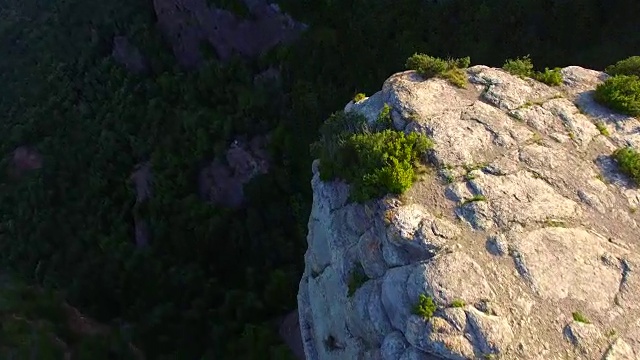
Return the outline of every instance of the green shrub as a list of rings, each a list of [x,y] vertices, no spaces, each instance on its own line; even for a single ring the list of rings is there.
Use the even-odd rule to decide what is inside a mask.
[[[506,71],[513,75],[524,77],[532,77],[533,73],[533,65],[529,56],[527,55],[521,58],[511,59],[507,59],[504,64],[502,68]]]
[[[353,101],[355,103],[365,99],[366,97],[367,96],[363,93],[359,93],[354,96]]]
[[[460,299],[454,299],[451,304],[451,307],[460,308],[464,307],[465,305],[465,304],[464,300]]]
[[[448,69],[449,65],[447,61],[439,58],[434,57],[424,54],[418,54],[416,53],[408,58],[406,62],[406,66],[408,69],[415,70],[419,74],[427,78],[431,78],[442,74]]]
[[[322,158],[331,159],[336,158],[342,147],[349,137],[355,134],[359,134],[371,131],[366,118],[359,114],[355,113],[336,112],[330,116],[320,128],[320,139],[311,145],[311,152],[313,156],[320,158],[323,163],[320,167],[321,169],[320,176],[322,180],[327,181],[338,177],[338,172],[333,170],[333,162],[329,160],[323,162]]]
[[[460,88],[465,88],[468,81],[466,73],[462,69],[454,68],[446,72],[441,76],[452,84]]]
[[[634,75],[640,77],[640,56],[633,56],[626,59],[617,62],[616,64],[608,66],[605,70],[606,73],[613,76],[618,75]]]
[[[413,313],[422,317],[426,320],[429,320],[433,315],[437,309],[437,305],[434,302],[432,296],[427,296],[424,294],[420,294],[418,303],[415,305]]]
[[[588,324],[590,324],[590,322],[582,312],[578,311],[574,312],[572,314],[574,321],[583,323]]]
[[[535,72],[533,78],[550,86],[556,86],[561,85],[563,81],[563,77],[560,68],[550,69],[546,67],[544,72]]]
[[[626,174],[633,179],[636,183],[640,185],[640,153],[631,147],[618,148],[613,154],[613,157],[616,161],[622,172]]]
[[[348,286],[348,297],[353,296],[358,288],[359,288],[368,280],[369,280],[368,276],[364,272],[361,266],[357,266],[353,271],[350,276]]]
[[[481,201],[486,201],[486,197],[484,195],[476,194],[478,195],[473,195],[471,198],[467,199],[462,202],[462,205],[469,203]]]
[[[455,66],[460,69],[468,68],[470,66],[471,62],[470,57],[468,56],[466,57],[453,60],[455,61]]]
[[[391,129],[393,129],[393,122],[391,116],[391,107],[387,104],[385,103],[380,113],[377,118],[376,123],[376,128],[380,130]]]
[[[470,64],[470,57],[466,57],[457,59],[450,59],[446,60],[434,57],[424,54],[418,54],[416,53],[407,59],[406,64],[407,68],[415,71],[422,76],[428,79],[437,76],[447,80],[452,84],[463,89],[467,84],[467,78],[465,73],[462,69],[467,68]]]
[[[614,110],[628,115],[635,116],[640,115],[640,77],[632,75],[617,75],[608,79],[603,83],[597,86],[594,96],[596,101]]]
[[[542,72],[538,72],[533,70],[534,67],[528,54],[522,58],[510,59],[506,60],[502,68],[509,73],[523,78],[525,77],[529,77],[546,84],[550,86],[556,86],[562,84],[563,79],[560,67],[552,69],[547,68]]]
[[[351,200],[362,202],[383,196],[388,193],[401,194],[410,187],[415,179],[415,172],[414,167],[423,153],[432,147],[432,143],[426,136],[416,133],[406,135],[402,132],[387,129],[380,132],[372,132],[363,116],[350,113],[336,113],[330,117],[322,127],[320,140],[313,145],[312,149],[314,153],[320,160],[320,177],[324,182],[338,178],[346,181],[352,185]]]
[[[596,122],[595,125],[596,127],[603,136],[607,136],[607,138],[610,134],[606,126],[603,122]]]

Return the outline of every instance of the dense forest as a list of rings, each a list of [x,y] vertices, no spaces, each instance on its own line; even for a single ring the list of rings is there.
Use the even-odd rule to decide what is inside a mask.
[[[578,65],[601,70],[620,59],[640,54],[639,2],[624,0],[553,1],[549,0],[468,0],[430,1],[349,0],[339,1],[283,0],[279,7],[310,27],[295,44],[278,47],[254,60],[236,58],[223,65],[210,50],[204,67],[193,71],[182,70],[156,27],[152,1],[0,0],[0,153],[6,154],[27,143],[43,155],[43,168],[16,179],[8,175],[9,158],[3,159],[0,175],[0,262],[3,272],[57,294],[89,316],[118,330],[116,335],[135,344],[150,359],[292,359],[292,355],[279,338],[272,320],[295,308],[298,283],[302,272],[307,222],[311,204],[311,145],[317,138],[321,123],[358,93],[372,94],[394,72],[402,71],[407,57],[418,52],[445,58],[470,56],[472,64],[501,66],[505,59],[529,54],[537,68]],[[269,150],[272,160],[269,173],[257,176],[244,188],[248,200],[242,208],[230,209],[205,203],[196,196],[195,174],[198,163],[218,157],[237,137],[271,134]],[[113,36],[126,34],[150,60],[150,73],[131,74],[111,58]],[[146,160],[152,162],[154,195],[141,206],[135,206],[135,192],[128,178],[136,165]],[[150,246],[140,250],[133,241],[133,216],[145,217],[151,232]],[[254,75],[271,67],[280,68],[281,78],[277,83],[255,84]],[[212,1],[208,2],[248,16],[239,0]],[[102,353],[107,345],[116,358],[129,358],[109,344],[95,349]],[[100,358],[85,351],[79,358]],[[1,336],[0,348],[11,346]]]

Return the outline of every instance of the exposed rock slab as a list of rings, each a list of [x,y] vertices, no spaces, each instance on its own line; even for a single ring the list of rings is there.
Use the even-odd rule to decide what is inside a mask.
[[[267,137],[255,137],[247,141],[240,139],[233,142],[226,152],[224,160],[217,159],[202,167],[199,174],[198,182],[199,194],[206,201],[232,208],[236,208],[242,205],[245,199],[244,194],[244,185],[258,175],[267,173],[269,168],[269,161],[266,149]]]
[[[303,344],[307,359],[474,359],[478,358],[523,359],[640,359],[640,252],[636,208],[640,202],[639,189],[620,171],[610,155],[617,147],[638,144],[638,119],[614,113],[593,101],[593,89],[608,77],[604,73],[573,66],[562,69],[564,84],[551,88],[532,79],[521,79],[498,69],[477,65],[466,70],[471,84],[465,89],[457,89],[441,79],[424,80],[412,70],[392,75],[372,97],[347,104],[344,110],[357,112],[374,122],[385,103],[390,105],[395,129],[426,133],[435,143],[427,158],[436,171],[417,182],[400,200],[389,197],[359,205],[348,202],[349,184],[320,181],[317,161],[312,165],[314,199],[309,224],[308,246],[298,299]],[[437,309],[426,319],[413,311],[421,295],[430,296]],[[353,275],[358,267],[367,275],[350,296]],[[602,136],[595,125],[603,122],[612,135]],[[574,320],[574,313],[586,317],[586,323]]]

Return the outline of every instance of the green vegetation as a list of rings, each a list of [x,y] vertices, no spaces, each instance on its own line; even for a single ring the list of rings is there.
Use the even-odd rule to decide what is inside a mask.
[[[348,297],[353,296],[358,288],[360,288],[365,282],[369,280],[369,279],[360,265],[358,265],[352,272],[349,278],[348,287]]]
[[[524,78],[525,77],[532,77],[533,71],[533,65],[529,56],[528,55],[521,58],[519,57],[515,59],[507,59],[502,67],[506,71],[513,75],[519,76]]]
[[[121,359],[140,359],[136,349],[129,344],[124,333],[118,330],[112,330],[85,318],[73,308],[66,304],[60,294],[28,285],[2,274],[2,286],[0,290],[0,318],[2,325],[0,332],[0,357],[4,359],[25,359],[29,358],[48,359],[62,359],[66,355],[73,359],[107,359],[114,357]]]
[[[541,134],[539,132],[535,131],[534,131],[532,135],[531,141],[539,145],[541,145],[543,142],[543,138]]]
[[[629,176],[636,184],[640,184],[640,153],[632,147],[623,147],[625,148],[620,148],[614,151],[612,155],[622,172]]]
[[[556,220],[548,218],[548,219],[545,220],[545,225],[549,227],[566,227],[566,225],[565,221],[560,220]]]
[[[512,74],[523,78],[526,77],[531,77],[550,86],[557,86],[562,84],[563,80],[560,68],[551,69],[547,68],[542,72],[533,71],[534,67],[529,55],[527,55],[521,58],[507,59],[502,68],[506,71]]]
[[[415,71],[422,76],[428,79],[434,77],[440,77],[447,80],[452,84],[461,88],[465,88],[468,82],[466,73],[462,70],[470,66],[470,58],[468,57],[457,59],[452,59],[444,60],[440,58],[434,57],[424,54],[420,54],[416,53],[407,59],[405,66],[409,69]]]
[[[474,202],[482,201],[486,201],[485,195],[477,194],[475,196],[474,194],[471,198],[463,200],[462,205],[463,205]]]
[[[588,324],[590,324],[590,322],[586,317],[581,311],[576,311],[572,313],[572,314],[574,321],[583,323]]]
[[[414,314],[422,317],[428,321],[432,317],[437,309],[437,306],[433,300],[433,298],[424,294],[420,294],[418,302],[415,306],[413,310]]]
[[[640,77],[633,75],[615,75],[597,86],[594,96],[595,100],[604,105],[616,111],[633,116],[640,116]]]
[[[558,86],[562,84],[563,80],[562,74],[560,68],[548,69],[550,68],[545,68],[544,72],[535,72],[533,78],[541,82],[551,86]]]
[[[640,56],[631,56],[631,57],[618,61],[616,64],[608,66],[605,70],[606,73],[613,76],[618,75],[634,75],[640,77]]]
[[[471,172],[469,172],[465,174],[464,178],[469,181],[473,180],[473,179],[477,178],[477,175],[476,175]]]
[[[355,103],[365,99],[366,97],[367,96],[363,93],[359,93],[354,96],[353,101]]]
[[[375,130],[380,130],[393,129],[393,123],[391,115],[391,107],[387,104],[385,103],[376,120]]]
[[[606,126],[603,122],[596,122],[595,125],[596,127],[603,136],[607,136],[607,138],[610,134]]]
[[[432,147],[432,143],[426,136],[416,133],[406,135],[402,132],[386,129],[379,132],[371,132],[365,118],[360,115],[342,112],[333,114],[320,129],[321,139],[311,147],[320,160],[320,178],[326,181],[338,178],[345,180],[352,185],[351,198],[356,201],[361,202],[380,197],[389,193],[401,194],[411,187],[416,177],[415,168],[425,152]],[[385,114],[378,119],[384,122]]]
[[[451,307],[457,308],[461,308],[466,306],[464,300],[460,299],[454,299],[451,303]]]

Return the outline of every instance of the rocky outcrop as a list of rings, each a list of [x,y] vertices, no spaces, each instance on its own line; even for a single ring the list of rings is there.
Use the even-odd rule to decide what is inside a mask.
[[[136,208],[142,207],[152,196],[152,184],[153,178],[151,162],[147,161],[137,165],[130,177],[130,180],[134,187],[136,196],[135,207]],[[137,248],[145,248],[149,243],[150,230],[146,219],[134,210],[134,237]]]
[[[200,167],[197,181],[198,193],[201,199],[216,205],[234,208],[240,207],[244,202],[244,185],[256,176],[267,173],[269,166],[269,160],[266,148],[269,136],[257,136],[247,141],[241,138],[234,141],[226,151],[224,159],[219,158]],[[147,247],[150,242],[150,227],[142,209],[147,205],[153,194],[153,171],[151,161],[146,161],[136,165],[131,174],[129,180],[133,187],[136,197],[133,212],[133,218],[134,236],[136,247],[140,249]]]
[[[125,67],[129,72],[141,74],[147,71],[147,62],[138,48],[131,44],[127,37],[123,36],[114,36],[113,41],[112,56],[114,60]]]
[[[158,21],[158,25],[170,44],[179,64],[186,68],[196,68],[203,60],[201,50],[201,44],[208,44],[214,48],[220,60],[227,61],[235,54],[247,57],[255,57],[281,43],[287,43],[293,40],[307,27],[303,24],[298,23],[286,14],[281,13],[279,7],[266,1],[244,1],[253,19],[242,19],[228,11],[211,7],[207,4],[207,0],[153,0],[154,7]]]
[[[406,194],[361,204],[348,203],[349,185],[339,181],[324,182],[319,179],[317,159],[313,164],[313,206],[309,221],[308,246],[298,297],[300,328],[307,359],[403,359],[640,359],[640,263],[638,230],[640,191],[619,170],[610,155],[616,148],[627,145],[640,146],[639,119],[619,115],[595,103],[591,93],[607,74],[574,66],[562,69],[564,85],[552,88],[531,79],[521,79],[498,69],[476,65],[466,70],[471,84],[465,89],[457,89],[440,78],[425,80],[412,71],[395,74],[385,82],[381,91],[362,101],[348,104],[345,110],[359,112],[373,122],[385,103],[389,104],[395,129],[426,133],[435,143],[427,158],[434,171],[420,179]],[[421,294],[432,298],[438,310],[429,319],[413,314]],[[607,128],[610,136],[601,135],[595,123]],[[354,284],[358,272],[366,275]],[[357,289],[349,297],[349,285]]]
[[[40,169],[43,165],[43,158],[39,151],[34,147],[25,145],[17,146],[10,154],[9,159],[8,175],[12,178],[18,178],[27,172]]]
[[[226,152],[224,161],[217,159],[203,167],[200,171],[198,180],[199,194],[206,201],[232,208],[237,208],[242,205],[245,199],[243,186],[256,176],[267,173],[269,168],[269,161],[266,147],[268,140],[268,136],[259,136],[247,141],[240,139],[235,140]]]

